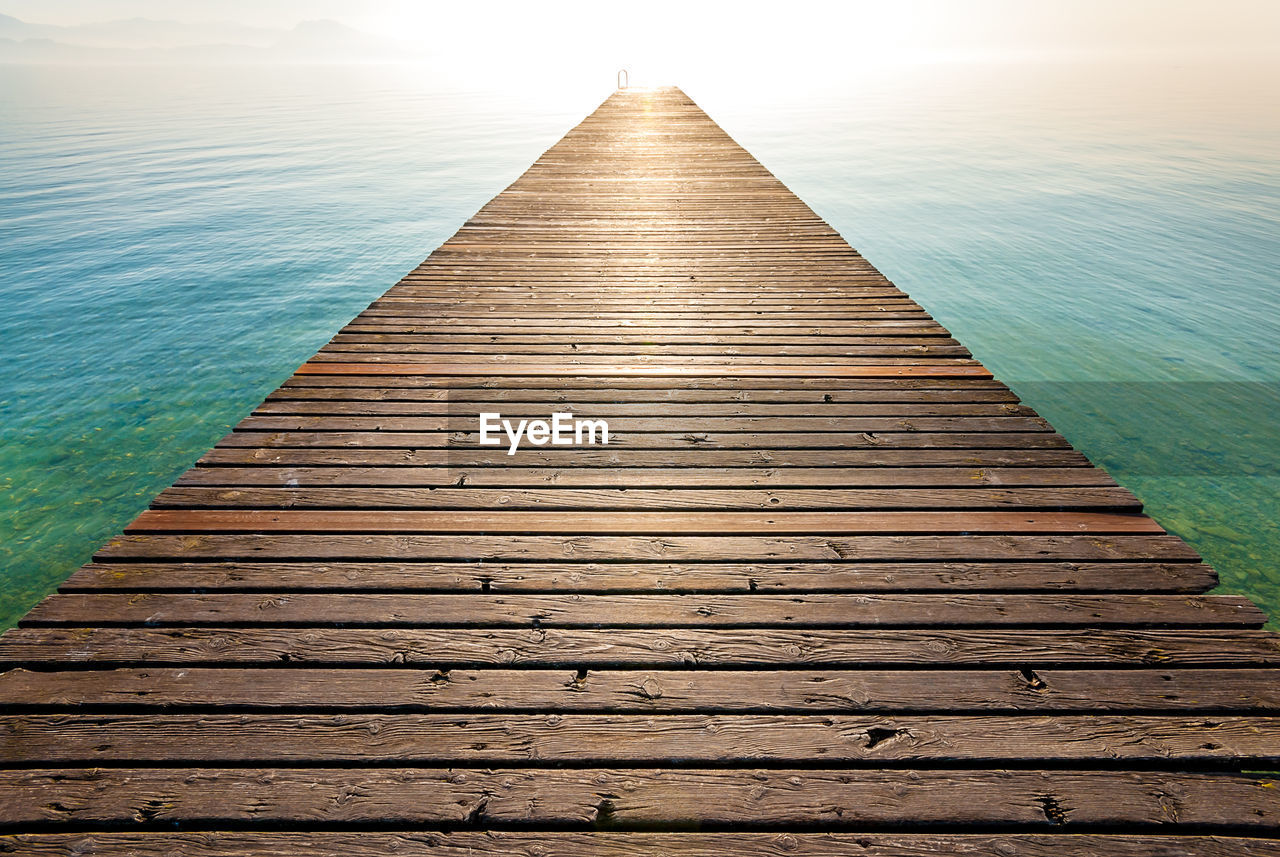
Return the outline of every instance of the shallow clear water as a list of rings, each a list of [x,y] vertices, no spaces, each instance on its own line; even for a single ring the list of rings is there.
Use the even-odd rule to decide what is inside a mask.
[[[412,71],[392,68],[114,69],[0,67],[0,367],[0,628],[12,622],[82,562],[352,316],[422,258],[609,93],[602,87],[556,92],[461,93],[439,89]],[[1139,76],[1134,68],[948,66],[873,76],[828,91],[734,91],[732,85],[692,81],[685,88],[710,114],[1089,455],[1137,493],[1160,522],[1191,541],[1221,572],[1226,590],[1247,593],[1280,616],[1280,432],[1273,419],[1280,410],[1280,179],[1274,74],[1254,69],[1167,69]]]

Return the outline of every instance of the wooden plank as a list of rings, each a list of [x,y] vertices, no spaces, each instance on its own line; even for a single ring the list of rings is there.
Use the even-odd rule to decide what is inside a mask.
[[[0,663],[109,664],[267,664],[296,663],[333,666],[415,664],[437,668],[503,665],[590,667],[702,666],[707,667],[815,666],[852,668],[896,665],[1043,666],[1280,666],[1280,634],[1244,629],[1041,628],[813,629],[677,629],[585,628],[385,629],[245,627],[205,628],[187,626],[175,628],[48,627],[12,629],[0,638]]]
[[[1076,591],[1159,593],[1164,592],[1201,593],[1213,588],[1219,580],[1212,567],[1199,563],[1077,563],[1073,562],[985,563],[688,563],[634,562],[612,563],[345,562],[326,564],[289,562],[127,563],[89,564],[74,574],[59,588],[61,592],[106,590],[167,591],[232,589],[281,592],[315,590],[418,592],[739,592],[991,591],[995,592]]]
[[[1080,454],[1071,450],[759,450],[716,450],[714,456],[692,444],[685,450],[627,452],[579,449],[570,456],[544,450],[521,451],[522,466],[502,465],[505,450],[452,449],[448,450],[341,448],[215,448],[204,455],[196,467],[179,477],[178,485],[245,485],[264,484],[377,486],[450,485],[609,487],[668,487],[675,484],[697,487],[953,487],[999,485],[1088,487],[1116,485],[1104,471],[1084,466]],[[914,459],[920,467],[901,467],[898,462]]]
[[[971,360],[953,360],[946,365],[965,371],[936,371],[940,366],[898,367],[906,371],[885,371],[880,367],[860,362],[849,367],[849,371],[837,371],[845,364],[833,361],[821,364],[817,371],[808,372],[797,370],[777,372],[760,367],[740,372],[677,371],[679,363],[649,366],[639,363],[598,367],[592,372],[569,372],[564,374],[608,379],[612,383],[630,375],[665,378],[732,377],[861,378],[966,378],[990,380],[992,376]],[[425,321],[397,324],[393,320],[367,321],[358,319],[339,331],[345,334],[434,334],[453,332],[462,335],[535,335],[553,333],[563,336],[598,335],[618,329],[616,324],[572,324],[565,321],[558,325],[494,324],[449,325]],[[940,325],[918,321],[867,321],[837,326],[828,323],[809,325],[722,325],[714,328],[716,335],[738,336],[752,334],[778,338],[823,336],[856,337],[908,336],[927,337],[949,337],[951,332]],[[628,331],[644,337],[672,334],[697,335],[708,329],[702,324],[670,324],[656,319],[651,325],[626,325]],[[511,373],[515,377],[558,377],[556,368],[562,361],[531,361],[531,371]],[[454,374],[491,376],[496,374],[484,367],[477,367],[477,371],[409,373],[423,375],[445,375]],[[309,362],[307,371],[298,374],[349,374],[322,371],[323,364]],[[457,276],[475,276],[473,271],[459,271]],[[475,365],[461,362],[458,367]],[[353,370],[357,374],[370,374]]]
[[[916,417],[904,418],[848,417],[770,418],[766,417],[702,418],[619,418],[610,422],[610,444],[620,443],[614,435],[642,433],[675,434],[686,432],[754,432],[764,436],[772,434],[836,432],[845,433],[876,432],[944,432],[967,433],[992,432],[1052,432],[1052,428],[1039,417],[1000,416],[996,417]],[[342,430],[436,432],[479,432],[479,416],[453,417],[265,415],[245,417],[237,426],[239,431],[305,431]]]
[[[672,422],[692,417],[769,417],[788,425],[782,418],[809,417],[893,416],[1036,416],[1030,408],[1005,402],[995,403],[919,403],[903,402],[881,403],[859,403],[759,404],[755,403],[683,404],[678,415],[672,415],[668,403],[596,403],[559,401],[555,405],[555,411],[589,414],[591,418],[638,417],[657,417]],[[387,415],[442,415],[474,420],[476,413],[462,413],[483,409],[461,404],[452,399],[439,402],[410,402],[267,401],[256,408],[254,414]],[[547,418],[547,402],[517,400],[501,403],[501,413],[508,418]]]
[[[554,403],[581,410],[602,403],[637,406],[677,403],[765,408],[780,407],[903,403],[910,404],[996,403],[1013,404],[1020,400],[1006,388],[989,386],[921,388],[915,387],[891,388],[885,387],[806,389],[705,389],[674,387],[593,388],[501,387],[424,387],[408,383],[422,378],[370,379],[343,379],[308,377],[295,379],[268,395],[267,401],[324,400],[376,400],[448,403],[455,408],[471,403],[497,403],[518,402],[539,405]]]
[[[952,594],[660,595],[518,594],[478,597],[474,594],[260,593],[138,593],[55,593],[28,612],[23,624],[270,625],[458,626],[591,627],[805,627],[1113,626],[1262,626],[1267,617],[1250,602],[1240,596],[1088,594]]]
[[[647,338],[615,343],[567,342],[552,334],[500,335],[497,342],[490,337],[470,335],[476,342],[453,342],[454,337],[438,334],[349,334],[338,335],[316,355],[318,359],[343,361],[346,355],[377,355],[392,362],[417,362],[411,359],[397,360],[394,355],[485,355],[489,356],[544,355],[573,356],[576,362],[587,362],[585,358],[602,358],[591,362],[616,362],[619,355],[645,362],[654,357],[679,355],[699,362],[758,363],[791,363],[793,358],[850,357],[972,357],[967,349],[947,337],[861,337],[846,344],[831,343],[809,344],[793,342],[765,343],[758,339],[750,344],[727,344],[722,342],[690,341],[663,342]],[[729,336],[719,336],[714,339],[733,339]]]
[[[518,347],[509,347],[500,353],[488,353],[478,350],[441,353],[416,348],[373,348],[348,347],[335,349],[326,348],[313,357],[313,363],[338,362],[345,364],[375,364],[394,363],[439,366],[453,364],[462,352],[470,363],[501,367],[519,360],[530,362],[546,357],[542,353],[526,351]],[[638,363],[648,365],[677,359],[683,366],[717,368],[723,372],[749,366],[790,367],[806,367],[816,362],[817,355],[780,355],[692,354],[629,354]],[[860,362],[870,365],[899,367],[927,363],[950,366],[950,361],[969,357],[967,353],[941,353],[925,344],[858,356]],[[570,362],[576,366],[611,365],[617,362],[617,355],[585,353],[566,348],[563,352],[572,355]],[[854,355],[837,354],[829,356],[841,357]]]
[[[175,487],[164,491],[152,502],[155,509],[246,508],[269,509],[420,509],[523,510],[591,508],[614,510],[731,510],[735,509],[818,510],[990,510],[1013,509],[1034,510],[1141,511],[1141,503],[1124,488],[1040,487],[858,490],[824,489],[743,490],[683,489],[462,488],[300,488],[250,487],[237,488]]]
[[[366,376],[294,375],[284,381],[280,389],[360,388],[434,390],[443,398],[454,394],[449,391],[528,390],[562,390],[576,396],[583,391],[632,389],[646,395],[690,395],[696,402],[704,393],[710,400],[727,395],[771,395],[776,391],[837,396],[844,390],[877,391],[895,390],[926,391],[979,391],[1008,390],[995,379],[911,377],[837,379],[788,376],[783,378],[711,376],[668,377],[658,376],[616,377],[566,376],[552,380],[534,376]],[[481,334],[483,338],[497,337],[499,342],[502,334]]]
[[[18,668],[0,674],[0,704],[9,710],[197,708],[204,710],[346,710],[673,713],[704,712],[817,714],[855,712],[962,713],[997,712],[1280,712],[1280,686],[1267,680],[1275,674],[1267,669],[1072,670],[1052,668],[928,670],[717,670],[713,671],[477,669],[282,669],[266,670],[148,666],[107,670],[35,671]]]
[[[905,534],[1038,533],[1157,534],[1165,532],[1154,520],[1142,515],[1083,512],[902,511],[894,512],[626,512],[447,511],[383,510],[180,510],[156,509],[143,512],[125,529],[126,533],[215,532],[407,533],[564,534],[694,534],[745,535],[761,533],[854,535],[869,534]]]
[[[106,543],[95,556],[98,561],[217,560],[291,559],[317,561],[353,560],[512,561],[576,560],[585,561],[657,560],[662,561],[1020,561],[1032,556],[1042,561],[1196,561],[1200,558],[1187,544],[1172,536],[1144,535],[955,535],[720,537],[678,535],[657,537],[637,536],[455,535],[234,534],[211,533],[186,535],[152,534],[122,535]]]
[[[1280,718],[1260,716],[1059,715],[1055,716],[698,715],[506,714],[173,714],[168,716],[102,713],[0,715],[0,737],[10,764],[187,763],[259,762],[264,763],[317,762],[503,764],[600,764],[745,763],[749,764],[956,763],[997,764],[1006,762],[1166,766],[1230,762],[1259,768],[1280,761]]]
[[[548,306],[541,303],[512,306],[500,311],[495,305],[478,306],[474,301],[456,302],[443,306],[427,302],[410,301],[388,302],[376,301],[359,315],[359,319],[372,321],[383,318],[456,322],[467,324],[477,320],[486,323],[493,321],[540,324],[565,320],[575,323],[586,321],[604,321],[625,323],[653,321],[655,313],[651,308],[629,309],[625,303],[601,306]],[[922,308],[906,301],[895,304],[834,309],[814,307],[791,308],[779,306],[770,309],[770,323],[799,321],[822,323],[828,320],[895,319],[929,321]],[[718,312],[709,312],[704,308],[692,308],[676,305],[662,310],[662,319],[673,321],[733,320],[759,322],[761,311],[733,306],[723,308]]]
[[[489,333],[362,331],[337,333],[325,347],[340,350],[349,345],[417,346],[427,348],[457,345],[460,353],[469,353],[470,348],[484,348],[493,353],[502,353],[504,348],[522,354],[524,347],[548,349],[540,353],[564,355],[613,352],[622,355],[636,355],[670,353],[669,349],[690,349],[690,354],[734,354],[767,356],[771,355],[800,354],[857,357],[860,349],[872,353],[924,347],[947,348],[965,348],[954,337],[940,332],[914,333],[895,330],[878,334],[851,331],[835,334],[780,334],[775,336],[718,331],[690,332],[680,330],[649,334],[623,329],[579,334],[570,341],[553,331],[530,331]],[[776,386],[785,386],[789,381],[779,381]],[[970,357],[968,353],[954,356]]]
[[[679,857],[723,857],[726,853],[746,857],[776,857],[780,853],[801,857],[846,857],[853,852],[873,857],[918,857],[925,854],[971,857],[1092,857],[1103,854],[1113,857],[1275,857],[1280,854],[1280,841],[1268,838],[1147,833],[1122,835],[984,833],[976,834],[859,832],[855,833],[767,832],[662,833],[633,831],[611,833],[589,832],[462,831],[456,832],[279,832],[239,831],[195,832],[39,833],[0,835],[0,846],[22,855],[77,855],[155,857],[179,853],[193,857],[220,857],[231,854],[308,855],[312,857],[379,857],[390,853],[407,857],[538,857],[563,853],[583,857],[647,857],[658,854]]]
[[[460,362],[445,364],[410,363],[349,363],[314,361],[301,365],[295,374],[304,375],[505,375],[552,377],[568,375],[609,377],[628,376],[724,376],[724,368],[717,366],[700,367],[683,364],[618,364],[609,366],[579,365],[568,363],[481,364]],[[805,377],[957,377],[990,378],[992,373],[979,365],[960,363],[953,365],[883,365],[817,364],[804,365],[734,366],[733,375],[774,377],[794,375]]]
[[[909,825],[963,826],[990,825],[1061,829],[1122,825],[1171,829],[1270,829],[1280,814],[1280,785],[1269,778],[1216,774],[1058,770],[1000,771],[717,769],[652,770],[523,768],[491,770],[281,768],[71,769],[0,772],[0,815],[17,823],[127,824],[141,817],[154,824],[276,823],[371,823],[447,825],[554,825],[572,828],[728,825],[751,828],[791,825],[834,827]]]
[[[895,450],[921,451],[917,464],[927,464],[930,451],[937,458],[949,450],[962,450],[968,454],[951,456],[955,464],[972,465],[999,460],[998,453],[984,457],[985,450],[1000,450],[1010,459],[1019,451],[1070,449],[1063,437],[1044,429],[1019,430],[1014,425],[980,433],[972,426],[941,426],[939,432],[920,427],[920,421],[902,420],[887,431],[885,426],[864,426],[857,432],[828,429],[802,432],[721,431],[699,430],[623,433],[611,430],[609,444],[574,447],[534,446],[524,442],[515,456],[508,455],[509,443],[481,447],[475,422],[461,430],[420,429],[413,423],[409,429],[381,428],[371,421],[346,418],[300,418],[308,422],[291,422],[289,418],[275,418],[275,429],[263,424],[264,417],[252,417],[219,442],[217,448],[349,450],[351,454],[378,449],[411,449],[425,456],[432,450],[447,450],[447,457],[437,457],[438,463],[459,464],[478,459],[499,467],[543,461],[561,466],[612,462],[616,465],[644,459],[643,452],[697,450],[696,457],[686,456],[694,466],[717,469],[737,464],[756,465],[805,459],[797,454],[807,450],[830,451],[830,456],[810,455],[812,462],[840,461],[842,455],[857,460],[853,453],[879,450],[883,459]],[[1083,463],[1075,453],[1069,455],[1073,467]],[[406,418],[387,417],[379,422]]]

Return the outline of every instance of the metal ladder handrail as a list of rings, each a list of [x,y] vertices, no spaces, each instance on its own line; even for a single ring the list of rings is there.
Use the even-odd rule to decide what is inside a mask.
[[[627,69],[623,68],[617,72],[617,88],[620,90],[629,88],[629,73]]]

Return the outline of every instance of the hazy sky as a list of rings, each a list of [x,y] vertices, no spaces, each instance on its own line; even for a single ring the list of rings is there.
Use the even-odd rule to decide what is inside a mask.
[[[858,0],[822,3],[793,0],[783,3],[610,0],[557,3],[528,2],[432,3],[410,0],[27,0],[0,0],[0,11],[36,23],[74,24],[137,16],[194,22],[230,21],[257,26],[288,28],[303,20],[326,18],[372,33],[412,43],[423,58],[476,76],[576,75],[584,68],[630,66],[639,84],[732,73],[754,83],[773,75],[803,81],[836,75],[848,67],[956,59],[1044,59],[1094,57],[1112,59],[1263,59],[1280,57],[1280,0]]]
[[[497,31],[518,27],[522,32],[581,34],[584,28],[596,35],[608,35],[608,30],[637,26],[646,33],[726,30],[779,38],[807,33],[818,38],[837,29],[856,48],[863,35],[884,34],[896,39],[913,30],[916,41],[957,45],[1091,49],[1138,47],[1162,49],[1196,46],[1253,50],[1276,46],[1280,38],[1280,3],[1275,0],[920,0],[762,3],[683,0],[679,2],[545,2],[430,3],[419,0],[0,0],[0,11],[37,23],[75,24],[138,16],[189,21],[228,20],[260,26],[290,26],[303,19],[330,18],[370,31],[395,36],[440,37],[444,29],[462,24]]]

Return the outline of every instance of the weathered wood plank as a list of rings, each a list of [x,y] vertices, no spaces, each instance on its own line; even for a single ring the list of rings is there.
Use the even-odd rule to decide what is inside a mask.
[[[415,363],[349,363],[315,361],[300,365],[296,375],[504,375],[557,377],[568,375],[616,377],[653,375],[670,376],[722,376],[726,372],[723,366],[700,367],[677,363],[667,365],[649,364],[617,364],[604,366],[558,363],[489,364],[458,362],[443,364]],[[952,365],[873,365],[825,364],[750,366],[733,366],[734,375],[773,377],[792,375],[807,377],[962,377],[990,378],[991,372],[971,362],[958,362]]]
[[[1052,432],[1051,427],[1040,417],[1010,416],[987,417],[796,417],[788,418],[766,417],[623,417],[610,421],[611,438],[640,433],[677,434],[687,432],[760,433],[762,437],[771,434],[800,434],[884,432],[944,432],[963,433],[998,432]],[[238,431],[308,431],[467,432],[478,435],[478,415],[451,417],[265,415],[247,417],[236,426]]]
[[[825,534],[834,535],[1020,533],[1159,534],[1165,532],[1152,518],[1135,514],[1083,512],[915,511],[875,512],[771,512],[767,513],[706,511],[617,513],[612,511],[570,512],[450,510],[446,512],[403,510],[257,510],[153,509],[144,512],[125,528],[125,533],[280,532],[335,533],[452,533],[585,535],[604,534],[709,534],[729,536],[759,534]]]
[[[281,389],[370,388],[374,389],[435,390],[447,397],[454,391],[478,391],[501,390],[519,391],[552,389],[572,392],[575,397],[585,392],[625,389],[658,396],[685,395],[698,402],[704,393],[709,401],[723,400],[723,396],[771,395],[780,390],[787,394],[801,393],[838,396],[844,390],[882,391],[895,390],[930,391],[1007,391],[1006,386],[992,378],[862,378],[842,379],[795,377],[775,378],[722,376],[665,377],[661,376],[604,377],[572,376],[549,379],[533,376],[361,376],[293,375],[282,383]],[[499,341],[503,334],[462,334]]]
[[[128,824],[141,818],[152,824],[250,822],[423,824],[473,826],[513,824],[629,827],[719,825],[754,828],[782,825],[818,825],[837,828],[879,825],[1006,826],[1055,829],[1122,825],[1176,828],[1270,829],[1280,815],[1280,784],[1267,778],[1217,774],[1081,771],[786,770],[466,769],[441,770],[406,768],[360,769],[71,769],[0,772],[0,816],[17,823]]]
[[[1018,629],[1001,628],[855,629],[652,629],[492,628],[478,629],[211,627],[144,628],[134,627],[19,627],[0,637],[0,663],[109,664],[265,664],[296,663],[333,666],[415,664],[437,668],[503,665],[581,667],[759,667],[763,665],[845,667],[904,665],[1031,666],[1280,666],[1280,634],[1238,628],[1165,630],[1136,628]]]
[[[313,448],[408,449],[430,454],[432,449],[444,449],[449,460],[467,461],[467,456],[483,457],[497,466],[544,460],[562,465],[608,461],[618,468],[654,450],[697,450],[696,465],[706,468],[730,463],[735,452],[753,465],[768,461],[771,453],[783,458],[793,451],[829,450],[838,455],[876,449],[889,456],[895,450],[910,450],[913,455],[924,450],[962,450],[968,453],[959,463],[978,463],[986,450],[1016,451],[1065,450],[1070,447],[1060,435],[1046,431],[984,432],[865,431],[853,433],[841,431],[771,432],[741,431],[702,431],[617,433],[611,429],[609,444],[577,447],[537,447],[524,443],[516,458],[497,459],[508,454],[508,445],[492,446],[487,457],[474,421],[460,431],[386,431],[366,425],[360,428],[250,429],[238,428],[218,442],[218,448]]]
[[[1106,472],[1093,468],[1055,434],[935,435],[937,443],[913,433],[848,435],[832,432],[768,436],[740,433],[635,434],[611,437],[611,443],[576,447],[521,446],[513,457],[507,445],[478,446],[478,435],[404,432],[235,432],[204,454],[193,470],[209,467],[278,467],[357,468],[361,467],[446,468],[465,474],[464,468],[489,468],[491,478],[509,472],[515,479],[527,475],[530,467],[557,470],[589,468],[575,479],[593,478],[601,486],[672,487],[672,482],[655,485],[647,481],[655,469],[678,469],[699,480],[688,487],[751,487],[756,484],[777,484],[792,487],[953,487],[1007,485],[1087,487],[1117,485]],[[762,481],[742,482],[743,474]],[[409,479],[418,471],[403,471]]]
[[[1173,765],[1227,763],[1260,767],[1280,761],[1280,718],[1239,716],[1064,715],[1052,716],[699,715],[501,714],[179,714],[164,716],[101,713],[0,715],[0,742],[11,765],[179,762],[329,762],[578,764],[707,762],[747,764],[953,762],[996,764],[1003,762]]]
[[[23,620],[24,624],[269,625],[326,624],[408,626],[708,627],[1025,626],[1261,626],[1267,617],[1242,596],[1088,594],[957,594],[656,595],[530,595],[311,593],[139,593],[57,593],[38,604]]]
[[[589,489],[555,488],[540,489],[455,487],[425,488],[299,488],[248,487],[240,488],[174,487],[165,490],[152,502],[155,509],[248,508],[265,509],[425,509],[520,510],[588,508],[614,510],[722,510],[741,509],[810,510],[1023,510],[1141,511],[1141,502],[1124,488],[1039,487],[851,490],[833,489],[729,490],[688,489]]]
[[[105,670],[35,671],[19,668],[0,673],[0,704],[10,709],[113,708],[153,708],[343,710],[638,712],[836,713],[847,712],[975,713],[980,712],[1207,712],[1274,713],[1280,711],[1280,686],[1268,680],[1275,674],[1267,669],[1066,670],[1057,668],[980,670],[717,670],[713,671],[476,669],[273,669],[164,668],[148,667]]]
[[[1183,857],[1275,857],[1280,854],[1280,840],[1231,836],[1144,834],[1115,835],[1002,833],[998,834],[745,832],[689,833],[621,832],[374,832],[148,832],[25,834],[0,836],[0,845],[13,853],[43,857],[78,855],[89,857],[159,857],[179,853],[196,857],[220,857],[233,854],[324,857],[381,857],[390,853],[406,857],[542,857],[565,854],[577,857],[652,857],[659,854],[677,857],[723,857],[728,854],[744,857],[845,857],[852,853],[874,857],[920,857],[924,855],[954,855],[960,857]]]
[[[710,405],[750,405],[758,407],[815,407],[839,404],[935,403],[940,404],[1016,404],[1020,400],[1003,385],[973,384],[966,387],[873,386],[825,385],[821,388],[769,389],[726,389],[721,386],[684,385],[662,388],[650,386],[604,387],[528,385],[518,386],[427,386],[424,379],[415,377],[372,380],[353,378],[343,385],[340,379],[316,377],[295,377],[267,396],[266,401],[327,400],[346,401],[397,401],[432,403],[449,402],[455,409],[473,404],[502,404],[513,402],[543,405],[554,403],[581,410],[604,403],[637,406],[679,403]],[[581,381],[586,379],[563,379],[563,383]]]
[[[183,484],[254,484],[271,477],[334,485],[449,485],[453,484],[532,485],[670,487],[673,483],[694,487],[944,487],[1011,485],[1084,487],[1116,485],[1104,471],[1084,466],[1080,454],[1070,450],[781,450],[767,449],[706,451],[693,441],[687,448],[667,451],[629,451],[578,449],[567,456],[558,451],[522,450],[520,460],[528,466],[512,466],[505,450],[377,448],[213,448],[177,482]],[[900,467],[906,460],[922,466]]]
[[[925,389],[914,385],[901,387],[830,385],[822,389],[736,389],[684,387],[587,387],[533,386],[509,387],[424,386],[421,378],[391,378],[382,383],[352,378],[346,386],[335,384],[338,379],[294,378],[267,396],[267,402],[322,400],[345,401],[391,401],[433,403],[449,402],[454,409],[474,404],[507,406],[507,401],[545,406],[549,402],[580,410],[603,404],[643,406],[682,403],[707,406],[748,405],[759,407],[823,407],[835,404],[1017,404],[1020,400],[1004,386],[974,385],[967,388],[951,386]]]
[[[361,348],[357,347],[333,348],[327,347],[312,357],[312,363],[339,362],[345,365],[394,363],[399,364],[427,364],[437,367],[451,365],[464,354],[470,365],[487,365],[497,367],[516,365],[513,361],[529,362],[548,359],[547,353],[527,352],[519,348],[509,348],[499,353],[488,353],[481,350],[436,352],[412,348]],[[736,371],[747,366],[777,368],[781,367],[804,368],[818,361],[855,355],[834,354],[823,357],[804,355],[771,355],[699,354],[685,355],[676,353],[662,355],[636,354],[626,355],[638,365],[662,365],[677,361],[682,365],[690,367],[719,368],[723,371]],[[933,349],[922,343],[917,346],[859,354],[857,358],[861,364],[879,366],[951,365],[953,361],[968,362],[968,352],[963,349]],[[562,355],[575,366],[613,366],[620,355],[600,355],[581,353],[568,349],[551,353]]]
[[[296,563],[211,562],[154,564],[148,563],[89,564],[77,572],[60,588],[60,592],[105,590],[166,591],[232,589],[282,592],[308,590],[484,592],[747,592],[994,591],[1006,592],[1066,590],[1151,593],[1172,592],[1200,593],[1217,585],[1217,576],[1211,567],[1197,563],[979,563],[715,563],[681,564],[645,562],[607,563]]]
[[[963,346],[934,344],[938,337],[902,345],[828,346],[743,346],[729,347],[710,345],[631,345],[527,344],[430,345],[390,342],[363,342],[358,334],[347,334],[348,340],[327,345],[315,356],[315,360],[406,362],[432,362],[451,356],[465,354],[479,362],[517,358],[535,359],[547,355],[572,356],[575,363],[608,363],[624,355],[640,363],[677,357],[690,363],[710,363],[732,366],[753,364],[804,364],[815,359],[835,357],[858,357],[870,363],[889,363],[901,358],[959,357],[967,358],[971,355]]]
[[[1197,561],[1201,558],[1185,542],[1168,535],[955,535],[724,537],[678,535],[658,537],[633,536],[457,535],[394,535],[292,534],[252,535],[210,533],[187,535],[149,534],[122,535],[109,541],[94,558],[101,561],[300,559],[326,561],[336,560],[607,561],[631,560],[682,561],[1025,561],[1029,556],[1041,561]]]
[[[926,403],[815,403],[811,404],[729,403],[683,404],[678,415],[671,414],[669,403],[600,403],[559,401],[554,404],[554,410],[589,414],[593,418],[640,417],[659,418],[669,425],[691,417],[770,417],[770,424],[786,426],[788,419],[800,417],[836,418],[870,416],[906,417],[913,416],[1035,416],[1035,412],[1024,405],[1005,402],[989,403],[950,402]],[[477,411],[485,408],[483,403],[460,403],[451,400],[440,402],[371,401],[367,402],[268,400],[254,409],[256,414],[387,415],[444,415],[475,420]],[[501,408],[505,418],[545,418],[548,412],[547,401],[503,401]]]

